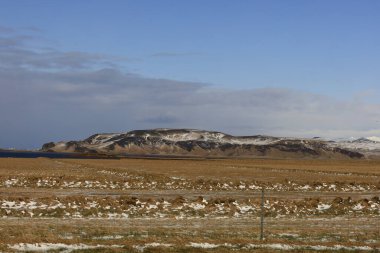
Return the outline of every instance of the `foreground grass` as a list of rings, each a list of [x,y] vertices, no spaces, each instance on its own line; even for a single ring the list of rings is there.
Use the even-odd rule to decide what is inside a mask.
[[[262,252],[316,252],[311,246],[321,246],[317,252],[359,252],[362,246],[368,253],[380,248],[380,211],[379,207],[380,187],[380,165],[379,161],[361,160],[274,160],[269,159],[173,160],[132,159],[112,160],[83,160],[45,159],[0,159],[0,251],[8,252],[17,251],[17,245],[24,244],[53,245],[83,245],[83,249],[70,249],[65,252]],[[259,241],[260,191],[261,187],[267,188],[265,199],[265,242]],[[49,252],[61,252],[58,247]],[[248,245],[264,245],[252,248]],[[163,243],[171,246],[160,247]],[[323,250],[328,246],[332,250]],[[340,250],[339,245],[346,247]]]

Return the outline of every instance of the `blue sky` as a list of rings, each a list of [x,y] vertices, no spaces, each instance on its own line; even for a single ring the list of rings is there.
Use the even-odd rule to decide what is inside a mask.
[[[11,72],[17,70],[20,76],[30,76],[31,83],[35,83],[24,99],[30,103],[28,117],[6,115],[11,125],[27,124],[32,126],[34,139],[30,137],[27,144],[14,139],[22,132],[27,136],[22,127],[0,129],[9,132],[9,136],[0,140],[0,146],[39,146],[39,142],[51,139],[81,138],[95,131],[120,131],[144,127],[194,127],[228,131],[234,134],[249,134],[351,136],[380,133],[377,121],[380,90],[380,14],[380,1],[369,1],[330,0],[312,1],[296,0],[282,1],[224,1],[220,0],[184,1],[129,1],[125,0],[97,1],[0,0],[0,35],[6,42],[10,39],[18,42],[2,49],[4,79],[13,81],[0,83],[8,105],[17,104],[26,90],[22,78],[10,77]],[[59,113],[67,114],[66,107],[57,100],[50,101],[54,106],[47,110],[41,96],[52,96],[46,93],[50,88],[70,100],[84,92],[86,83],[91,83],[100,89],[93,95],[94,109],[93,116],[117,122],[119,127],[98,122],[89,116],[89,104],[76,105],[76,113],[64,120],[55,115]],[[283,123],[276,107],[268,113],[274,117],[264,119],[250,115],[249,106],[257,105],[256,100],[262,91],[272,99],[287,102],[280,109],[288,108],[283,114],[287,123]],[[153,100],[144,89],[157,81],[157,87],[163,87],[160,101],[136,112],[136,104],[126,104],[127,97],[114,97],[124,92],[145,100]],[[187,107],[174,103],[178,90],[178,82],[181,88],[180,94],[200,103]],[[41,121],[48,118],[53,121],[56,130],[43,131],[33,116]],[[81,129],[70,126],[63,127],[70,119],[80,123],[86,114],[92,126],[83,123]],[[130,120],[119,121],[113,106],[127,110]],[[328,125],[334,116],[326,113],[342,107],[338,117],[346,117]],[[299,120],[310,124],[290,124],[294,115],[304,115]],[[205,123],[209,119],[202,112],[215,115],[214,124]],[[15,106],[14,115],[22,115],[26,109]],[[365,118],[362,124],[355,123],[356,113]],[[136,83],[128,88],[118,83],[123,81]],[[95,84],[99,77],[106,86],[101,88]],[[243,94],[248,102],[240,102],[238,94]],[[185,121],[184,114],[192,114],[191,121]],[[220,98],[211,105],[208,101],[215,96]],[[108,71],[106,75],[93,73],[104,69]],[[298,112],[299,108],[309,108],[308,112]],[[237,119],[235,110],[244,111]],[[298,101],[297,96],[304,96],[304,101]],[[55,87],[52,80],[60,80]]]

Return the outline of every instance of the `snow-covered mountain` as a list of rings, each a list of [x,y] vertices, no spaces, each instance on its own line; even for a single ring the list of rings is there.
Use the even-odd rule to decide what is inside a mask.
[[[345,140],[336,140],[333,144],[333,145],[338,146],[342,148],[353,150],[366,153],[370,152],[371,153],[376,152],[380,152],[380,137],[373,136],[371,137],[365,137],[354,139],[356,138],[352,138]]]
[[[179,155],[214,156],[251,156],[286,157],[328,157],[341,158],[346,157],[355,158],[359,158],[363,157],[362,153],[344,148],[338,142],[326,141],[317,139],[284,138],[258,135],[252,136],[234,136],[219,132],[190,129],[155,129],[151,130],[137,130],[124,133],[113,133],[95,134],[84,140],[80,141],[59,142],[55,143],[52,142],[43,144],[42,151],[67,152],[100,153],[123,155],[124,154],[146,154]]]
[[[380,143],[380,137],[374,136],[369,137],[365,138],[365,139],[375,142]]]

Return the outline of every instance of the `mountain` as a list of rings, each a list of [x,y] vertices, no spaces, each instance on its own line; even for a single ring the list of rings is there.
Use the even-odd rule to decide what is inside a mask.
[[[380,137],[373,136],[371,137],[367,137],[366,139],[371,141],[374,142],[380,143]]]
[[[153,129],[151,130],[137,130],[124,133],[112,133],[96,134],[80,141],[58,142],[57,143],[51,142],[43,145],[42,151],[59,152],[70,152],[95,153],[121,155],[130,154],[149,155],[153,154],[158,155],[178,155],[223,157],[228,156],[235,157],[263,157],[296,158],[308,157],[321,158],[360,158],[365,157],[359,152],[353,151],[343,148],[328,141],[324,141],[317,138],[310,139],[284,138],[258,135],[254,136],[234,136],[219,132],[198,130],[194,129]]]
[[[380,152],[380,138],[378,137],[373,136],[371,137],[364,137],[356,139],[352,138],[347,140],[338,140],[334,142],[332,142],[332,146],[340,147],[341,148],[346,149],[364,154],[367,156],[379,156]]]

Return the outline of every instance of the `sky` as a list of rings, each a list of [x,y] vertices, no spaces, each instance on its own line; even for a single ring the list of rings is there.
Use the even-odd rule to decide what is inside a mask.
[[[94,133],[115,132],[163,127],[174,128],[192,128],[221,131],[236,135],[253,135],[260,134],[280,136],[339,138],[370,136],[380,136],[380,14],[380,1],[323,0],[319,1],[289,0],[238,0],[146,1],[110,0],[77,1],[23,0],[0,0],[0,148],[39,148],[44,142],[82,139]]]

